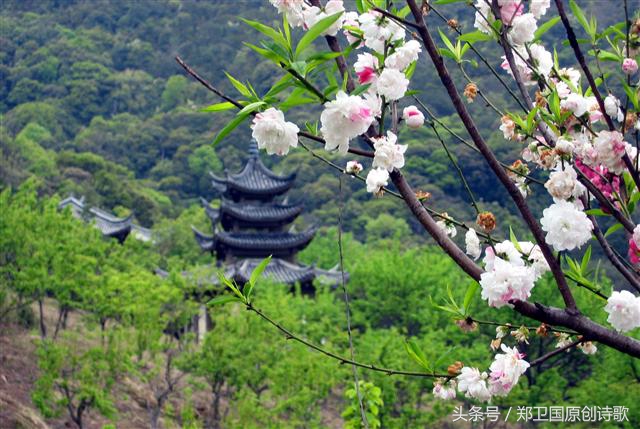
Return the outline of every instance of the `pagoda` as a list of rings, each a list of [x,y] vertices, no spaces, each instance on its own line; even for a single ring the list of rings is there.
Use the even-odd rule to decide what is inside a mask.
[[[225,169],[225,177],[220,177],[211,173],[213,187],[221,197],[219,207],[214,208],[206,200],[201,198],[201,202],[212,225],[213,235],[208,235],[192,227],[196,240],[203,251],[208,251],[215,256],[217,266],[224,268],[225,275],[240,284],[247,283],[252,272],[263,259],[271,255],[272,259],[263,274],[277,282],[292,285],[299,283],[303,291],[313,292],[312,282],[317,278],[323,283],[336,284],[341,280],[341,273],[335,268],[328,270],[319,269],[314,266],[301,265],[296,262],[296,255],[310,243],[318,229],[312,226],[301,232],[296,232],[294,228],[289,226],[303,211],[302,204],[290,204],[277,201],[292,188],[296,177],[295,173],[284,176],[277,175],[266,167],[260,159],[256,143],[252,140],[248,152],[249,158],[243,169],[238,174],[229,174]]]
[[[59,202],[58,209],[63,210],[69,207],[73,216],[78,219],[86,220],[91,223],[100,230],[103,236],[116,239],[122,245],[127,238],[131,233],[136,239],[147,242],[152,241],[152,234],[150,230],[133,223],[133,213],[125,218],[117,217],[110,213],[97,207],[88,207],[84,201],[84,196],[79,199],[72,195]]]

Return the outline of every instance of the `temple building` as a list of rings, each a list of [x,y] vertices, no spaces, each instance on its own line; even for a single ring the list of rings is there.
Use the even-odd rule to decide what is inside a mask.
[[[310,227],[300,233],[290,226],[303,211],[302,205],[276,201],[289,191],[294,183],[296,175],[279,176],[267,168],[260,159],[257,145],[252,140],[249,150],[249,158],[242,171],[236,174],[228,174],[225,170],[225,177],[219,177],[211,174],[213,187],[220,194],[220,205],[215,209],[206,200],[201,199],[205,211],[211,222],[213,234],[208,235],[192,227],[196,240],[203,251],[208,251],[215,256],[217,265],[224,268],[226,276],[233,279],[240,284],[246,283],[255,267],[266,257],[273,256],[263,275],[277,282],[292,285],[299,283],[303,291],[312,292],[315,278],[324,283],[335,284],[341,282],[341,274],[336,268],[324,270],[311,266],[301,265],[296,262],[296,255],[310,243],[316,232],[316,227]]]
[[[60,202],[58,207],[61,211],[70,206],[71,214],[76,218],[88,221],[98,228],[105,237],[116,238],[121,245],[130,234],[135,238],[144,241],[152,241],[152,236],[150,230],[137,225],[133,223],[133,214],[125,218],[119,218],[108,212],[96,207],[89,207],[84,204],[84,197],[78,199],[72,195]]]

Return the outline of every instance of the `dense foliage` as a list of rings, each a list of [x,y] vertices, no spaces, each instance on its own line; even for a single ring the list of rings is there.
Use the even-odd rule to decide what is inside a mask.
[[[66,417],[81,427],[87,419],[121,425],[129,416],[121,404],[132,397],[144,410],[150,426],[213,427],[334,427],[359,421],[350,369],[281,336],[275,329],[235,304],[210,309],[213,327],[204,340],[182,330],[218,288],[200,280],[211,277],[210,255],[199,254],[189,226],[204,228],[208,224],[196,197],[213,198],[207,172],[236,171],[244,160],[250,129],[240,126],[220,145],[212,147],[213,135],[233,116],[213,115],[200,109],[216,101],[177,66],[172,57],[178,53],[224,90],[233,92],[222,71],[251,81],[260,93],[269,88],[279,72],[242,44],[248,29],[237,17],[237,2],[12,1],[2,4],[0,50],[0,159],[0,323],[18,323],[38,333],[36,352],[39,370],[31,401],[45,418]],[[448,301],[447,286],[456,285],[453,298],[461,303],[468,281],[449,259],[424,243],[428,240],[405,208],[391,197],[374,199],[350,176],[336,177],[330,169],[301,150],[280,161],[264,159],[277,172],[299,172],[291,198],[305,203],[304,223],[318,222],[322,227],[315,241],[299,256],[303,262],[329,268],[338,263],[336,218],[342,201],[346,271],[350,272],[356,360],[394,369],[422,370],[407,354],[405,340],[411,339],[443,373],[455,360],[487,366],[495,327],[482,326],[470,334],[455,324],[456,317],[435,307]],[[594,359],[574,350],[531,370],[509,398],[495,402],[501,406],[534,405],[627,406],[630,410],[628,428],[640,425],[635,399],[640,396],[640,364],[603,347]],[[344,356],[348,355],[342,295],[337,291],[320,287],[313,298],[261,280],[253,294],[259,308],[298,335]],[[448,424],[453,407],[470,403],[441,403],[432,397],[433,380],[365,372],[362,389],[380,427],[398,428]],[[446,152],[432,129],[426,128],[409,142],[411,155],[405,171],[417,188],[431,193],[432,206],[464,216],[472,213]],[[86,196],[90,203],[123,215],[132,210],[140,224],[153,227],[156,241],[153,246],[128,239],[121,247],[65,212],[59,212],[56,204],[70,193]],[[520,222],[476,153],[458,144],[450,146],[476,192],[504,224]],[[418,66],[414,80],[445,125],[462,135],[444,94]],[[502,139],[497,122],[479,101],[472,107],[480,125],[494,131],[488,141],[506,164],[516,159],[517,148]],[[505,309],[490,315],[476,293],[469,312],[475,319],[496,318],[524,324]],[[554,345],[556,338],[532,335],[528,345],[519,345],[532,361]],[[242,16],[277,22],[276,13],[266,2],[249,4]],[[605,320],[598,297],[577,291],[581,307]],[[536,288],[536,297],[547,301],[554,287],[549,280]],[[473,77],[490,91],[496,85],[479,72]],[[171,272],[164,281],[153,272],[158,266]],[[311,117],[298,112],[291,117],[301,124]],[[181,276],[183,270],[198,274],[199,278]],[[609,289],[608,279],[599,277],[600,284]],[[47,310],[56,315],[46,321]]]

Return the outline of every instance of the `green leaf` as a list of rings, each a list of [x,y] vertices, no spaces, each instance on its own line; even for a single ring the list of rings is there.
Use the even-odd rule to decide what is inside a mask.
[[[215,146],[249,116],[249,114],[242,114],[244,115],[237,116],[224,127],[216,136],[212,144]]]
[[[616,223],[607,229],[607,230],[604,234],[604,236],[605,238],[612,234],[618,230],[622,228],[622,224],[618,223]]]
[[[582,26],[587,33],[587,34],[591,35],[590,32],[590,27],[588,22],[583,12],[579,6],[578,6],[574,0],[570,0],[569,4],[572,11],[574,15],[578,21]]]
[[[237,107],[232,103],[230,102],[220,102],[222,103],[217,103],[206,107],[201,109],[202,112],[213,112],[224,111],[232,109]]]
[[[523,253],[523,252],[517,239],[510,225],[509,229],[510,231],[510,240],[516,249],[521,253]]]
[[[463,308],[465,315],[465,317],[468,313],[469,308],[473,298],[480,284],[476,282],[472,282],[474,283],[471,283],[469,287],[468,287],[463,300]]]
[[[582,259],[580,269],[581,267],[581,271],[584,275],[587,271],[588,265],[590,261],[592,249],[590,245],[589,246],[585,252]]]
[[[269,49],[264,49],[247,42],[243,42],[243,44],[256,52],[262,56],[277,64],[283,63],[287,63],[288,60],[275,52]]]
[[[456,3],[462,2],[468,0],[439,0],[435,1],[435,4],[440,5],[444,5]]]
[[[438,30],[440,37],[445,45],[449,50],[453,55],[454,53],[454,59],[455,57],[455,49],[453,45],[446,35],[439,29]]]
[[[411,358],[428,371],[432,371],[425,355],[415,341],[411,339],[405,340],[405,347],[407,352]]]
[[[254,287],[258,279],[262,274],[271,260],[271,255],[266,258],[262,260],[260,264],[254,269],[250,277],[247,289],[245,292],[245,296],[248,300]]]
[[[208,306],[221,305],[228,304],[226,303],[233,302],[241,302],[239,298],[235,296],[231,295],[223,295],[218,297],[217,297],[210,300],[207,304]]]
[[[248,20],[244,18],[239,18],[244,22],[253,28],[271,38],[275,43],[281,45],[284,49],[288,48],[288,43],[284,36],[278,31],[273,28],[256,21]]]
[[[229,73],[225,72],[225,74],[232,84],[243,96],[247,97],[251,97],[252,95],[247,86],[242,83],[229,74]]]
[[[367,84],[363,85],[357,86],[351,94],[352,95],[358,95],[367,91],[371,85],[372,84]]]
[[[301,39],[298,44],[295,51],[295,57],[299,56],[310,44],[332,25],[336,22],[343,12],[339,12],[339,13],[328,16],[319,21],[309,29]]]
[[[417,63],[417,61],[415,61],[411,63],[404,72],[406,78],[410,80],[414,73],[416,69]]]
[[[544,35],[547,32],[560,21],[560,18],[561,17],[557,16],[552,18],[543,24],[535,31],[534,36],[534,42],[539,40],[543,34]]]
[[[585,212],[587,215],[600,216],[610,216],[602,210],[600,209],[588,209],[590,210],[585,210]]]
[[[472,44],[476,42],[479,42],[492,40],[491,36],[480,31],[473,31],[475,32],[466,33],[459,36],[458,40]]]
[[[257,101],[247,105],[236,114],[239,115],[246,115],[256,110],[260,107],[267,104],[263,101]]]

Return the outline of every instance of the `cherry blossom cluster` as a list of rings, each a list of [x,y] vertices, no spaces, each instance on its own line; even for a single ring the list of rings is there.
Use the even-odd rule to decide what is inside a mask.
[[[498,0],[500,16],[496,18],[491,9],[490,2],[479,0],[475,3],[476,14],[474,26],[481,32],[493,34],[492,24],[499,18],[506,29],[506,35],[514,54],[513,66],[518,70],[512,70],[510,63],[503,56],[502,68],[513,77],[516,73],[524,85],[540,84],[541,91],[536,94],[536,105],[544,107],[557,99],[564,123],[557,124],[556,133],[544,124],[537,129],[553,134],[550,142],[548,136],[530,135],[517,125],[514,117],[507,115],[501,118],[500,128],[505,139],[525,143],[522,153],[523,160],[550,172],[545,187],[553,199],[553,204],[544,210],[540,222],[546,234],[546,242],[557,251],[573,250],[582,246],[590,239],[594,226],[584,211],[583,201],[587,195],[586,188],[578,181],[578,173],[584,175],[616,208],[621,206],[621,175],[627,170],[623,158],[626,154],[635,163],[638,155],[636,148],[624,140],[624,135],[618,131],[598,128],[606,125],[604,115],[621,124],[623,128],[640,130],[640,120],[632,113],[625,115],[619,99],[612,94],[605,95],[603,112],[594,96],[583,90],[582,74],[574,68],[554,69],[553,57],[540,43],[534,42],[537,20],[545,14],[550,5],[549,0],[531,0],[526,11],[524,2],[517,0]],[[526,276],[521,265],[509,266],[500,258],[496,263],[488,263],[481,282],[484,298],[488,299],[490,305],[505,305],[499,294],[508,291],[526,297],[532,286],[532,275]],[[637,326],[637,299],[630,292],[614,292],[605,308],[609,315],[608,321],[618,330],[627,331]],[[640,226],[629,240],[629,261],[633,264],[640,264]],[[637,62],[631,58],[625,58],[621,65],[623,73],[631,76],[638,72]],[[467,252],[477,258],[478,247],[470,230],[467,241]],[[521,176],[511,175],[525,197],[528,190]],[[489,262],[494,258],[488,253]],[[603,207],[605,213],[610,211]]]
[[[456,377],[449,380],[443,379],[436,380],[434,384],[433,393],[436,397],[445,400],[456,398],[455,388],[466,397],[482,401],[488,401],[495,396],[505,396],[515,387],[520,377],[531,365],[524,359],[525,355],[519,352],[516,347],[510,348],[503,344],[501,347],[502,353],[497,354],[489,368],[489,374],[482,372],[477,368],[469,367],[462,367]]]
[[[606,94],[603,112],[596,98],[586,89],[580,71],[574,68],[559,68],[552,55],[535,37],[539,19],[550,9],[550,0],[498,0],[495,15],[488,0],[476,0],[474,26],[483,33],[495,36],[497,19],[501,21],[513,58],[503,57],[502,69],[527,87],[538,85],[535,100],[536,127],[524,127],[521,119],[511,114],[501,117],[499,128],[504,138],[522,144],[521,159],[512,164],[509,175],[525,198],[531,193],[526,178],[532,167],[548,172],[545,188],[554,201],[542,211],[540,222],[547,244],[558,252],[579,249],[591,239],[594,225],[585,211],[592,197],[580,180],[588,179],[613,206],[623,210],[624,182],[621,177],[627,170],[626,157],[637,163],[638,151],[625,140],[624,129],[640,130],[640,121],[634,113],[629,114],[616,95]],[[354,92],[337,91],[334,98],[325,102],[320,118],[320,133],[324,140],[326,150],[346,154],[350,148],[350,141],[367,134],[374,153],[372,165],[366,176],[366,190],[380,196],[389,182],[391,172],[405,165],[406,144],[399,144],[397,124],[383,135],[372,136],[372,127],[379,121],[381,130],[385,111],[407,95],[412,67],[423,49],[417,40],[407,40],[402,26],[373,9],[361,14],[345,10],[343,0],[329,0],[323,8],[313,6],[302,0],[269,0],[292,26],[307,30],[325,17],[342,14],[322,35],[335,36],[341,32],[358,55],[352,69],[360,88]],[[485,247],[483,262],[485,271],[480,277],[481,297],[492,307],[502,307],[514,300],[527,300],[538,279],[550,269],[540,248],[532,243],[508,240]],[[442,380],[434,386],[434,394],[444,399],[455,397],[456,388],[467,396],[481,400],[508,393],[528,366],[516,348],[510,349],[502,344],[503,354],[497,355],[488,375],[474,368],[463,368],[457,379]],[[282,112],[273,107],[256,115],[252,125],[253,135],[259,146],[271,154],[284,155],[297,144],[299,129],[295,124],[286,121]],[[609,314],[608,322],[617,330],[625,332],[640,325],[640,299],[629,292],[612,292],[604,310]],[[482,243],[474,228],[468,228],[465,237],[466,253],[476,261],[482,256]],[[426,117],[414,106],[407,106],[399,119],[410,129],[422,128]],[[629,239],[628,257],[631,264],[640,264],[640,224]],[[436,224],[448,235],[454,237],[457,233],[454,220],[444,213]],[[625,58],[620,65],[623,74],[633,77],[638,71],[638,63],[632,58]],[[365,170],[361,163],[349,160],[344,171],[356,175]],[[553,105],[558,109],[549,109],[556,119],[553,126],[541,119],[540,111]],[[495,216],[491,227],[484,225],[489,218],[481,212],[477,223],[486,234],[495,228]],[[479,91],[474,82],[465,87],[465,97],[471,103]],[[597,348],[591,342],[581,342],[578,346],[584,353],[593,354]],[[621,132],[607,128],[606,116],[621,125]],[[528,330],[515,330],[515,337],[526,342]],[[569,337],[559,336],[558,345],[569,341]]]
[[[329,0],[323,8],[312,6],[301,0],[270,0],[280,13],[284,14],[292,27],[310,28],[321,19],[342,12],[338,20],[321,34],[335,36],[342,29],[349,43],[361,50],[353,67],[359,84],[367,87],[360,95],[352,95],[339,90],[334,99],[325,103],[320,118],[320,132],[325,141],[325,149],[343,154],[348,153],[350,141],[367,132],[377,119],[381,118],[383,109],[390,103],[396,102],[405,96],[409,85],[408,70],[417,59],[421,51],[421,44],[415,40],[405,41],[405,30],[395,22],[376,11],[369,11],[361,14],[346,11],[342,0]],[[379,196],[388,184],[390,172],[403,166],[406,145],[397,144],[398,136],[389,130],[386,135],[372,138],[375,154],[371,170],[367,173],[366,183],[367,191]],[[285,155],[289,148],[297,145],[293,124],[284,120],[284,114],[272,108],[257,115],[252,126],[253,134],[259,145],[270,153]],[[414,106],[407,106],[402,113],[402,119],[409,128],[420,128],[424,122],[424,115]],[[344,170],[357,175],[362,169],[354,170],[352,164]]]

